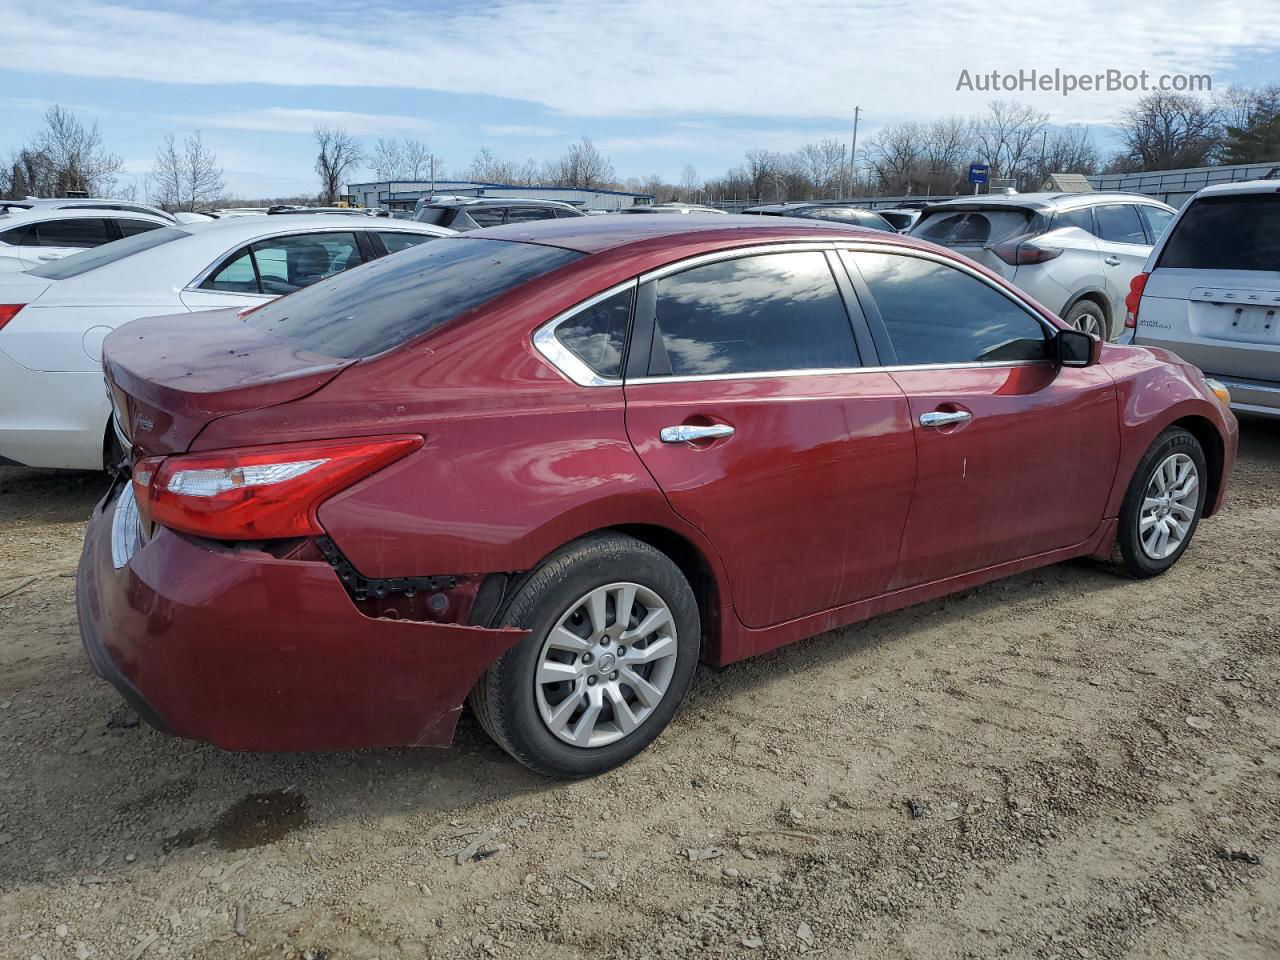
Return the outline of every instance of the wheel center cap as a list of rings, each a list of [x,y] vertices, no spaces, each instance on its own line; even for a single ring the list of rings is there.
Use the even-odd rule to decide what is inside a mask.
[[[615,663],[615,656],[609,652],[600,656],[598,662],[598,670],[603,673],[611,671],[614,667]]]

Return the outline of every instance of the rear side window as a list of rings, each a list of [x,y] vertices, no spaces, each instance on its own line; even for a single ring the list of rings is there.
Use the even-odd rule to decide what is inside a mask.
[[[1257,193],[1203,197],[1194,200],[1173,228],[1157,266],[1167,268],[1280,272],[1280,193]]]
[[[1098,235],[1103,241],[1132,244],[1148,244],[1144,227],[1135,206],[1130,204],[1110,204],[1097,207],[1095,211],[1098,227]]]
[[[274,302],[246,316],[244,321],[254,328],[314,352],[329,356],[355,359],[380,353],[425,333],[510,290],[580,258],[577,252],[548,246],[479,239],[449,237],[373,262],[363,269],[335,276]]]
[[[33,225],[26,242],[31,245],[34,237],[34,245],[46,247],[77,247],[88,248],[102,245],[112,240],[113,236],[105,219],[99,218],[69,218],[41,222]]]
[[[648,371],[650,376],[686,376],[856,367],[860,363],[846,309],[824,255],[818,251],[759,255],[712,263],[656,280],[656,311],[653,347]]]
[[[65,259],[45,264],[27,272],[32,275],[54,280],[69,279],[161,245],[190,236],[189,232],[173,227],[161,227],[155,230],[114,241]]]
[[[555,337],[600,376],[616,379],[620,377],[624,346],[635,293],[634,286],[577,313],[556,327]]]
[[[23,225],[6,230],[0,232],[0,243],[7,245],[22,245],[28,229],[27,225]]]
[[[1050,359],[1050,344],[1043,325],[1005,295],[980,280],[960,270],[922,258],[891,254],[857,252],[852,255],[878,307],[898,364],[950,364],[954,363],[1032,361]]]
[[[973,245],[999,242],[1028,232],[1032,215],[1027,211],[1017,210],[1001,210],[950,214],[933,214],[920,221],[911,234],[943,245]]]
[[[508,223],[526,222],[554,218],[555,214],[553,208],[533,207],[513,207],[508,210],[507,219]]]
[[[567,208],[555,208],[555,216],[558,218],[562,218],[579,217],[585,214],[575,209]]]
[[[500,225],[504,223],[506,209],[501,207],[481,207],[468,207],[466,213],[475,224],[481,228]]]
[[[378,235],[386,249],[388,253],[394,253],[420,244],[435,238],[428,234],[421,234],[398,231],[380,231]]]
[[[287,294],[359,265],[363,262],[355,234],[348,232],[327,232],[274,238],[253,243],[252,250],[264,294]]]
[[[1088,207],[1083,207],[1077,209],[1059,212],[1054,217],[1052,224],[1053,229],[1057,229],[1073,227],[1081,229],[1090,234],[1094,234],[1094,228],[1092,208]]]

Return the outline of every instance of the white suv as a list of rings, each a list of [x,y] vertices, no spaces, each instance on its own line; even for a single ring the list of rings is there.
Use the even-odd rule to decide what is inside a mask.
[[[1270,179],[1206,187],[1186,203],[1132,285],[1127,325],[1134,329],[1134,343],[1170,349],[1229,388],[1233,410],[1280,419],[1280,180]]]
[[[21,271],[126,237],[177,223],[173,217],[161,211],[144,205],[88,200],[33,200],[0,202],[0,273]]]
[[[944,245],[995,271],[1080,330],[1114,340],[1123,330],[1125,302],[1131,279],[1141,271],[1153,245],[1176,214],[1174,208],[1145,196],[1123,193],[1030,193],[946,201],[926,208],[909,235]]]

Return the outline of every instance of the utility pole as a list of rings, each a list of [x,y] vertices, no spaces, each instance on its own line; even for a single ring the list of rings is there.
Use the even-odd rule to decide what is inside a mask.
[[[854,193],[856,181],[856,169],[855,165],[857,134],[860,111],[860,106],[855,106],[855,110],[850,152],[849,175],[849,198],[852,199]]]

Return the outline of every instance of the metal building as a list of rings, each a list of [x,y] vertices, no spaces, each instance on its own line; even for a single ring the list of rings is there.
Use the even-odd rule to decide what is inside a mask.
[[[518,199],[542,199],[566,202],[585,210],[611,211],[639,204],[652,204],[654,199],[652,195],[610,190],[544,186],[522,186],[461,180],[438,180],[433,181],[383,181],[349,184],[346,190],[352,202],[367,207],[382,207],[394,213],[412,212],[419,198],[434,195],[496,197]]]

